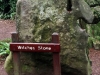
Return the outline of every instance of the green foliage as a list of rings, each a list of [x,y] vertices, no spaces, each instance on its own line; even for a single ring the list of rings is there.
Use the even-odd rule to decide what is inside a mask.
[[[89,5],[93,5],[98,4],[100,3],[100,0],[85,0]]]
[[[1,42],[5,42],[10,43],[11,41],[11,39],[7,39],[9,38],[2,40],[1,41]]]
[[[87,29],[90,36],[88,40],[89,46],[89,47],[93,47],[94,44],[100,44],[100,21],[98,24],[95,24],[88,27]],[[97,19],[98,17],[99,22],[100,20],[100,0],[85,0],[91,8],[94,13],[94,15]]]
[[[9,5],[11,5],[10,13],[10,17],[13,18],[15,18],[16,10],[16,4],[17,0],[10,0]]]
[[[92,36],[96,38],[96,36],[100,36],[100,23],[99,23],[95,25],[93,25],[91,26],[92,32],[91,31],[92,35]]]
[[[0,42],[0,56],[8,55],[10,52],[9,47],[9,43],[4,42]]]
[[[17,0],[0,0],[0,18],[3,19],[10,19],[10,18],[14,19],[16,10],[16,4]]]
[[[100,44],[100,23],[97,24],[89,26],[88,30],[90,31],[88,32],[90,36],[88,40],[89,46],[90,47],[94,46],[92,45],[95,44]]]
[[[95,42],[100,42],[100,23],[96,24],[95,26],[91,26],[92,33],[91,31],[92,34],[93,40]]]

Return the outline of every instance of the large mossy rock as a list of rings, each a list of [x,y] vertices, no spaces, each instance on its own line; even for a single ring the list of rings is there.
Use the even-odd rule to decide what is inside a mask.
[[[60,57],[61,55],[61,63],[62,75],[89,75],[91,74],[91,70],[90,63],[88,56],[87,43],[88,36],[87,33],[78,26],[77,21],[78,16],[81,16],[80,11],[81,10],[77,10],[78,6],[74,6],[77,5],[78,1],[82,1],[80,0],[72,0],[74,8],[72,13],[68,13],[68,12],[66,9],[67,4],[67,0],[18,0],[17,4],[17,8],[16,21],[17,31],[19,34],[20,42],[51,42],[51,36],[53,32],[55,32],[59,33],[60,38],[61,50]],[[53,75],[52,62],[52,54],[50,53],[21,53],[22,67],[22,75]],[[6,69],[9,75],[11,75],[11,70],[9,69],[8,71],[9,64],[13,64],[9,62],[6,61],[9,59],[6,59],[5,65],[5,69]]]

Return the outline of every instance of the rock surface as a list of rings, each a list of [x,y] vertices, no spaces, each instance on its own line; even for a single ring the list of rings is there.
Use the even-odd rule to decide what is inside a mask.
[[[87,17],[83,16],[80,10],[79,6],[79,2],[80,4],[81,0],[74,0],[72,2],[73,7],[73,11],[69,13],[68,12],[66,9],[67,3],[67,1],[65,0],[18,0],[17,5],[17,10],[16,21],[17,31],[19,34],[20,42],[50,42],[51,38],[51,34],[54,32],[58,32],[60,37],[61,50],[60,57],[61,55],[62,75],[70,74],[68,75],[90,75],[91,73],[91,69],[90,62],[88,56],[87,43],[88,35],[85,30],[81,29],[77,23],[77,19],[82,16],[88,21],[90,21]],[[40,75],[53,75],[52,64],[52,54],[50,53],[21,53],[21,62],[23,63],[21,67],[22,67],[22,75],[33,75],[31,74]],[[5,65],[6,70],[9,65],[8,65],[6,61]],[[90,18],[92,21],[91,13],[90,15],[89,13]],[[10,73],[9,71],[9,75],[11,75]],[[8,59],[5,60],[7,61]],[[85,0],[82,0],[83,1]],[[11,55],[10,56],[11,58]]]

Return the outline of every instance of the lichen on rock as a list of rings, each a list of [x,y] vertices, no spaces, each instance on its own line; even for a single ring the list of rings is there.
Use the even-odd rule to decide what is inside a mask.
[[[67,73],[74,75],[74,74],[79,75],[90,75],[91,73],[90,60],[89,62],[87,47],[87,40],[88,36],[85,30],[82,30],[79,26],[77,22],[78,17],[75,15],[81,14],[78,16],[82,16],[80,10],[76,10],[75,6],[73,6],[73,10],[70,14],[66,9],[67,1],[65,0],[18,0],[17,4],[17,8],[16,21],[17,31],[19,34],[19,38],[20,42],[45,42],[51,42],[51,36],[53,32],[55,32],[59,33],[60,42],[61,46],[61,54],[60,52],[61,59],[62,75],[69,74]],[[32,71],[30,71],[23,69],[23,73],[25,73],[29,75],[33,74],[39,75],[43,74],[44,75],[51,75],[53,74],[52,65],[52,54],[50,53],[21,53],[21,59],[23,64],[21,67],[33,69]],[[79,1],[81,0],[72,0],[74,5]],[[78,5],[77,8],[79,8]],[[6,68],[8,66],[7,64]],[[24,61],[27,60],[29,61]],[[10,73],[9,75],[11,75]],[[34,73],[33,72],[34,70]]]

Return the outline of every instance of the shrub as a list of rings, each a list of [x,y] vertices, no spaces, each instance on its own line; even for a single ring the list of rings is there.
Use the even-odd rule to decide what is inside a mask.
[[[16,10],[16,4],[17,0],[0,0],[0,18],[3,19],[7,19],[14,18]]]

